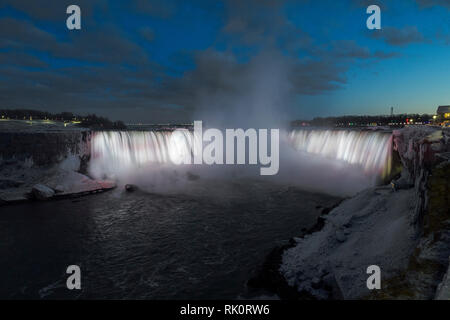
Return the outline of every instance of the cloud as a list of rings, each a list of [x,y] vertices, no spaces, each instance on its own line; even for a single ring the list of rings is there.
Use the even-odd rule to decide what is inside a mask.
[[[150,1],[146,0],[131,0],[130,3],[131,8],[135,10],[139,13],[145,14],[154,17],[160,18],[167,19],[173,16],[176,11],[176,1],[170,0],[154,0]]]
[[[343,63],[353,63],[359,60],[370,59],[385,59],[392,58],[398,56],[398,54],[394,52],[386,52],[378,50],[372,52],[367,46],[363,46],[359,45],[356,41],[352,40],[335,40],[326,45],[321,45],[309,51],[313,53],[313,56],[318,57],[324,59],[330,63],[342,64]]]
[[[255,0],[242,1],[236,0],[225,0],[225,22],[222,30],[223,34],[232,36],[230,43],[234,45],[254,46],[258,48],[272,48],[276,47],[292,51],[307,48],[311,43],[311,39],[306,33],[287,20],[283,11],[283,5],[286,1],[266,0],[261,1]]]
[[[371,5],[375,5],[379,6],[382,13],[385,12],[390,11],[397,0],[376,0],[378,1],[370,0],[350,0],[350,1],[352,5],[357,7],[364,8],[364,13],[366,12],[365,8],[369,7]]]
[[[148,54],[140,45],[130,40],[121,30],[111,26],[105,26],[101,28],[87,33],[77,34],[72,35],[70,41],[54,43],[50,50],[56,57],[69,58],[106,63],[128,63],[134,65],[146,65],[148,62]],[[112,34],[115,36],[104,36]]]
[[[150,114],[153,121],[166,121],[173,111],[164,107],[172,104],[173,99],[172,94],[161,89],[157,79],[169,79],[161,66],[149,60],[147,52],[138,44],[130,40],[121,30],[106,24],[100,28],[93,28],[88,32],[70,33],[62,40],[54,34],[47,32],[29,21],[10,18],[0,18],[0,73],[0,90],[1,108],[13,107],[18,108],[34,108],[52,111],[68,110],[81,113],[94,112],[129,120],[135,117],[148,118]],[[171,117],[173,121],[190,119],[186,109],[177,110]],[[66,67],[74,62],[77,67]],[[30,67],[37,68],[30,71]]]
[[[25,10],[34,19],[0,18],[0,95],[1,107],[36,108],[54,111],[68,110],[81,113],[94,112],[123,120],[144,119],[151,122],[185,121],[203,118],[260,124],[270,121],[281,121],[280,115],[288,116],[292,105],[299,95],[318,95],[342,88],[346,83],[346,71],[359,60],[392,58],[396,53],[373,52],[355,41],[342,40],[320,43],[287,19],[282,1],[246,1],[226,0],[223,18],[215,41],[205,48],[180,50],[167,56],[171,64],[166,67],[152,60],[152,51],[145,49],[162,41],[169,46],[171,39],[158,30],[158,36],[155,40],[155,29],[145,26],[130,31],[102,11],[102,24],[93,20],[89,27],[78,32],[51,32],[40,19],[54,19],[53,13],[48,16],[37,7],[23,7],[23,2],[9,2],[18,9]],[[176,9],[175,2],[135,1],[123,4],[138,11],[125,14],[143,14],[162,19],[175,19]],[[209,2],[201,9],[210,8]]]
[[[380,39],[384,40],[388,44],[394,46],[405,46],[409,44],[416,43],[421,43],[425,42],[423,35],[419,32],[416,26],[407,26],[401,29],[394,27],[384,27],[380,30],[375,30],[370,33],[371,36],[376,39]]]
[[[26,21],[22,21],[11,18],[0,18],[0,48],[5,49],[16,48],[20,49],[25,48],[32,48],[41,47],[45,50],[48,50],[50,45],[56,41],[53,35],[36,27],[32,24]]]
[[[152,28],[146,27],[144,27],[140,29],[139,32],[142,37],[149,42],[152,42],[154,40],[155,36],[154,30]]]
[[[280,51],[272,50],[263,51],[252,58],[247,62],[240,62],[235,55],[229,52],[221,52],[212,49],[199,52],[194,57],[196,68],[185,73],[183,77],[166,79],[159,88],[158,92],[164,100],[169,98],[176,103],[182,103],[191,109],[195,118],[219,125],[231,124],[245,126],[264,126],[269,123],[281,123],[283,117],[288,117],[290,108],[296,95],[314,95],[340,88],[347,80],[342,76],[347,67],[338,65],[329,61],[317,61],[310,59],[297,59],[283,55]]]
[[[386,59],[393,58],[401,56],[402,55],[396,52],[391,52],[375,51],[373,55],[373,57],[380,59]]]
[[[94,13],[100,13],[105,14],[108,9],[107,0],[98,0],[94,1],[88,0],[77,0],[75,3],[71,0],[57,0],[59,1],[49,0],[30,1],[28,0],[3,0],[0,9],[5,6],[9,6],[26,14],[32,19],[48,21],[65,21],[68,15],[67,16],[66,10],[69,5],[76,4],[81,8],[81,13],[83,21],[86,19],[92,20]]]
[[[69,67],[58,69],[28,70],[11,66],[1,68],[0,91],[1,108],[34,108],[52,111],[70,111],[78,113],[98,113],[129,121],[139,116],[143,119],[150,119],[154,121],[166,121],[172,111],[164,107],[168,104],[166,98],[155,84],[153,71],[149,69],[135,71],[116,65],[111,65],[107,67],[101,66]],[[172,114],[173,121],[189,119],[186,109],[179,109],[176,114]]]
[[[355,41],[351,40],[341,40],[339,41],[333,41],[333,54],[338,57],[353,58],[370,58],[371,54],[369,48],[359,46]]]
[[[448,9],[450,9],[450,1],[446,0],[416,0],[417,4],[422,8],[427,8],[435,6],[439,6],[444,7]]]
[[[5,65],[18,66],[27,67],[42,68],[49,67],[47,63],[31,55],[21,52],[0,52],[0,65]]]
[[[238,110],[252,113],[254,118],[285,108],[296,94],[314,95],[339,88],[346,80],[340,73],[345,72],[346,66],[338,66],[331,60],[298,59],[294,55],[305,48],[311,49],[312,42],[308,35],[288,22],[281,13],[281,1],[262,1],[244,2],[231,0],[226,2],[227,12],[222,37],[232,36],[228,41],[230,48],[247,45],[258,49],[243,61],[231,50],[219,51],[212,48],[203,51],[179,53],[174,59],[181,60],[192,59],[196,68],[185,71],[181,76],[172,76],[162,67],[150,60],[146,51],[121,30],[107,23],[89,29],[85,32],[70,33],[62,39],[29,21],[9,18],[0,19],[0,46],[10,50],[0,57],[2,72],[0,96],[5,107],[29,107],[51,109],[87,110],[114,115],[114,111],[132,109],[134,115],[147,112],[154,121],[163,121],[164,117],[192,119],[192,115],[203,116],[214,114],[221,118],[237,119]],[[77,67],[51,68],[44,69],[46,63],[33,56],[29,64],[43,69],[32,71],[16,67],[25,65],[26,56],[14,57],[16,53],[28,51],[41,53],[51,58],[52,64],[59,59],[70,59],[90,63]],[[134,1],[132,5],[140,8],[141,12],[167,12],[159,16],[169,17],[171,11],[157,7],[162,4]],[[154,41],[154,30],[146,26],[136,32],[147,41]],[[32,15],[43,17],[39,10]],[[14,61],[16,66],[6,66]]]
[[[450,34],[445,33],[441,31],[438,31],[436,34],[436,39],[445,45],[450,45]]]
[[[138,45],[131,41],[116,28],[111,26],[104,26],[98,29],[94,29],[90,32],[70,33],[68,39],[64,40],[57,39],[55,35],[41,29],[26,20],[19,20],[11,18],[0,18],[0,48],[6,49],[39,51],[48,54],[53,57],[58,58],[82,60],[91,62],[112,63],[147,64],[147,53]],[[109,34],[114,34],[114,36],[104,36]]]

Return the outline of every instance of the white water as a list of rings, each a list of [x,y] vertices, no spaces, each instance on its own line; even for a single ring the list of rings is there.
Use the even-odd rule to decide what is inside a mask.
[[[385,133],[377,132],[345,130],[294,130],[289,135],[290,144],[297,150],[319,155],[325,157],[342,161],[362,167],[365,172],[377,174],[383,176],[389,173],[391,168],[391,146],[392,144],[391,135]]]
[[[154,173],[162,165],[168,165],[185,162],[190,163],[191,156],[199,150],[193,150],[193,143],[194,135],[192,131],[186,130],[171,131],[128,131],[116,132],[112,131],[98,132],[94,134],[91,143],[91,153],[90,170],[92,175],[98,178],[103,177],[118,177],[136,174],[140,175],[141,169],[155,168]],[[288,136],[288,144],[296,150],[321,157],[328,160],[341,162],[361,168],[368,175],[382,177],[390,172],[391,160],[391,135],[385,133],[362,131],[330,130],[316,130],[294,130]],[[297,162],[311,161],[310,157],[303,156],[299,153]],[[201,146],[201,137],[195,137],[198,142],[194,146]],[[281,157],[283,157],[283,148],[281,151]],[[294,153],[294,163],[297,157]],[[297,170],[297,168],[291,168],[288,170]]]
[[[185,159],[190,158],[192,154],[193,138],[192,131],[184,130],[171,131],[123,131],[119,132],[111,131],[98,132],[94,134],[91,143],[91,172],[95,177],[105,176],[116,176],[122,173],[156,164],[180,163]]]

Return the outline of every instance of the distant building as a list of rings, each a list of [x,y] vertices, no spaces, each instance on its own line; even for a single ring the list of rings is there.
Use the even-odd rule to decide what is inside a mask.
[[[444,118],[450,118],[450,105],[446,105],[448,106],[439,106],[436,113],[437,113],[438,116],[442,116]]]
[[[443,125],[448,125],[446,124],[450,123],[450,105],[446,105],[448,106],[439,106],[436,112],[437,116],[437,120]]]

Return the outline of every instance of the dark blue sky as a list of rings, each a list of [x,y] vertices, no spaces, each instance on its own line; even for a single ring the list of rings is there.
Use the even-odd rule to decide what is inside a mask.
[[[450,0],[398,0],[372,1],[360,0],[324,1],[229,0],[225,1],[146,1],[142,0],[126,1],[84,0],[77,1],[23,0],[0,0],[0,86],[1,108],[32,108],[52,111],[93,112],[129,122],[170,122],[189,121],[206,117],[231,117],[282,114],[291,119],[344,114],[387,114],[392,105],[397,113],[434,113],[437,105],[450,103]],[[82,13],[82,30],[70,32],[66,27],[66,7],[71,4],[80,5]],[[381,8],[381,30],[367,30],[366,25],[366,6],[377,3]]]

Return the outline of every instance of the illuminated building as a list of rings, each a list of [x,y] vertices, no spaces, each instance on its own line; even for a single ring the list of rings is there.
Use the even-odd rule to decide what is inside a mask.
[[[439,106],[436,113],[437,113],[437,121],[444,125],[448,123],[450,123],[450,105],[446,105],[448,106]]]

